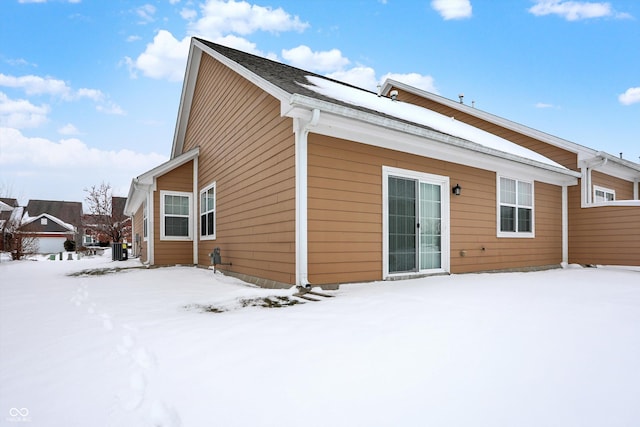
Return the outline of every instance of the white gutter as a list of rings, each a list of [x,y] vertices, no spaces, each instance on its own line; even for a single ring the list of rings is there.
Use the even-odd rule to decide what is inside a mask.
[[[296,106],[310,110],[317,109],[336,115],[358,120],[389,129],[426,138],[460,148],[481,153],[557,173],[575,178],[581,177],[580,173],[563,167],[544,163],[491,148],[460,138],[404,122],[339,105],[298,94],[293,94],[290,99],[290,104],[292,108]]]
[[[296,286],[310,287],[308,276],[308,134],[310,129],[317,125],[320,117],[320,110],[316,108],[312,112],[311,118],[308,120],[301,118],[294,118],[295,148],[295,170],[296,212]]]

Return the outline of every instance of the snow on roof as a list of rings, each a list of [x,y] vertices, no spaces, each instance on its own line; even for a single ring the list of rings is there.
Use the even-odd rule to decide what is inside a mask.
[[[378,96],[374,93],[348,86],[329,80],[314,76],[305,76],[311,85],[303,85],[304,87],[317,93],[337,100],[362,107],[404,120],[428,127],[440,132],[473,142],[489,148],[553,166],[564,169],[565,167],[533,151],[502,138],[457,120],[453,117],[449,117],[416,105]]]

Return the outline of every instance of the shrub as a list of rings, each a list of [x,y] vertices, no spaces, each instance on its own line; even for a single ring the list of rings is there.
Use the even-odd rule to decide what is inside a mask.
[[[76,245],[75,241],[68,239],[64,242],[64,247],[65,251],[70,252],[71,252],[75,251]]]

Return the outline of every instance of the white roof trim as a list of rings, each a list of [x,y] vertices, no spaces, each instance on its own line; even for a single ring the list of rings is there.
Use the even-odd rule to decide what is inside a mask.
[[[44,217],[52,221],[71,232],[76,232],[76,227],[71,224],[67,223],[56,217],[47,213],[43,213],[37,216],[33,217],[28,216],[28,211],[23,218],[20,227],[27,225],[34,222],[39,219]]]
[[[383,132],[399,132],[451,146],[468,152],[490,156],[503,162],[516,163],[553,173],[556,177],[563,176],[560,180],[569,185],[573,185],[577,182],[575,178],[581,177],[581,173],[562,167],[555,166],[487,147],[470,141],[445,134],[415,125],[395,120],[347,107],[297,94],[293,94],[290,100],[292,106],[309,110],[318,109],[333,115],[370,124],[383,129],[377,134],[383,137]],[[461,150],[458,150],[458,155],[454,156],[449,155],[441,158],[444,160],[479,167],[477,159],[474,155],[463,158],[458,156]],[[403,151],[419,154],[420,148],[412,144],[416,149],[403,148]],[[402,147],[396,138],[381,138],[394,140],[395,145],[392,149],[398,150]],[[334,130],[341,126],[344,130],[348,125],[343,121],[342,125],[334,124]],[[291,116],[302,114],[294,108],[290,112]],[[434,157],[436,153],[432,152],[428,154],[422,153],[423,156]],[[329,126],[324,130],[329,134],[333,126]],[[494,165],[493,170],[507,167]],[[320,121],[326,120],[326,115],[321,115]],[[540,174],[536,174],[539,180],[546,181],[545,179],[540,179]],[[324,129],[319,123],[318,130]],[[338,136],[338,133],[333,133],[332,136]],[[427,148],[427,144],[420,144]],[[558,182],[558,178],[551,181]]]
[[[640,170],[640,165],[608,154],[546,133],[486,112],[470,106],[403,83],[392,79],[387,79],[383,84],[381,90],[381,94],[385,94],[393,87],[397,87],[408,92],[433,101],[462,112],[519,133],[549,144],[577,154],[580,161],[583,157],[591,157],[600,156],[601,153],[607,156],[611,162],[612,161],[623,167],[628,167],[636,170]]]
[[[209,55],[238,74],[259,87],[282,102],[286,102],[289,98],[290,94],[277,86],[264,79],[227,57],[223,55],[192,37],[181,98],[171,154],[172,159],[181,153],[184,143],[184,139],[192,102],[201,60],[201,56],[203,52]]]
[[[163,175],[180,166],[198,157],[200,150],[198,146],[154,168],[137,177],[132,180],[124,211],[125,215],[132,215],[139,207],[146,198],[146,194],[154,183],[156,178]]]

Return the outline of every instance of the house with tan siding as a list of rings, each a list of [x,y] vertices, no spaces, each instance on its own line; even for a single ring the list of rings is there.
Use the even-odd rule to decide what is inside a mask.
[[[569,226],[569,262],[583,264],[640,265],[640,164],[560,138],[489,113],[465,104],[461,100],[457,102],[388,78],[381,87],[381,94],[397,91],[399,100],[422,106],[438,113],[449,116],[538,152],[572,170],[580,172],[579,185],[569,188],[568,222]]]
[[[381,95],[312,73],[193,37],[191,44],[170,160],[133,179],[124,213],[133,216],[134,254],[149,265],[211,265],[210,255],[217,247],[225,264],[216,266],[230,274],[264,286],[334,286],[342,283],[396,279],[420,275],[553,267],[570,261],[570,211],[572,193],[580,194],[581,171],[545,153],[402,98],[397,88]]]

